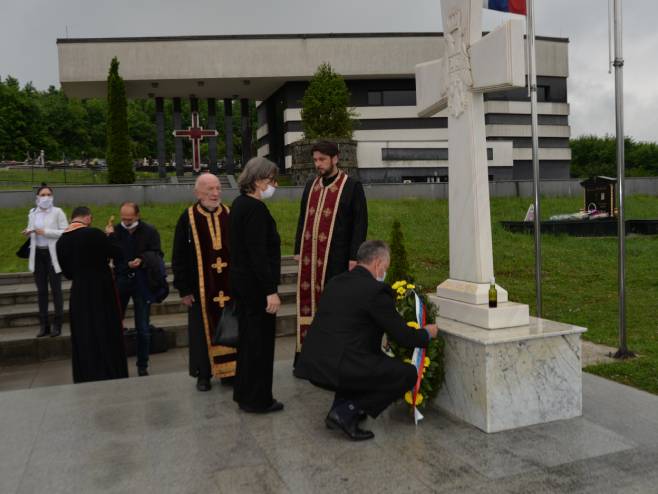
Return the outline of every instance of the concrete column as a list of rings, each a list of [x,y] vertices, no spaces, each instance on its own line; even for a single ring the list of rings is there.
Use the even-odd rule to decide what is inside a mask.
[[[176,175],[179,177],[183,176],[184,172],[183,165],[183,142],[182,138],[174,138],[175,146]],[[173,122],[174,130],[182,130],[181,113],[181,98],[175,97],[173,100]]]
[[[209,169],[210,173],[216,174],[218,173],[217,160],[217,137],[206,137],[208,140]],[[207,98],[208,114],[207,129],[216,129],[216,98]]]
[[[241,127],[242,149],[242,162],[243,166],[247,163],[252,156],[252,135],[251,120],[249,112],[249,100],[245,98],[240,99],[241,105]]]
[[[159,178],[165,178],[166,176],[165,162],[166,158],[165,147],[165,134],[164,101],[162,97],[156,97],[155,102],[156,132],[157,151],[158,169]]]
[[[228,98],[224,100],[224,124],[225,136],[226,156],[225,158],[226,174],[234,174],[233,149],[233,129],[232,122],[233,118],[232,105],[232,99]]]

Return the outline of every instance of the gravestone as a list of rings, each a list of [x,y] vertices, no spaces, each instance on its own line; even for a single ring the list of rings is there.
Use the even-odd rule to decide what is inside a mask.
[[[611,217],[616,215],[615,190],[617,179],[603,176],[596,176],[580,182],[581,186],[585,189],[585,194],[584,211],[597,211],[603,213],[608,213]]]
[[[556,420],[582,415],[582,387],[580,335],[586,329],[530,317],[528,305],[509,302],[507,292],[498,285],[498,308],[488,308],[489,282],[494,276],[483,93],[525,86],[523,31],[522,21],[510,20],[483,38],[481,34],[482,0],[442,0],[441,7],[444,26],[445,52],[442,59],[421,64],[416,67],[417,108],[419,116],[428,117],[446,109],[448,114],[449,184],[449,224],[450,278],[439,285],[436,296],[429,297],[439,308],[438,324],[445,342],[445,380],[436,402],[439,407],[488,433]]]

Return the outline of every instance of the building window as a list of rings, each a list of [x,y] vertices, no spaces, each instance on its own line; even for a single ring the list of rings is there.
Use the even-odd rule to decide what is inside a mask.
[[[382,90],[380,91],[368,91],[368,106],[414,106],[416,102],[415,90]]]
[[[381,106],[383,103],[383,96],[382,91],[368,91],[368,106]]]

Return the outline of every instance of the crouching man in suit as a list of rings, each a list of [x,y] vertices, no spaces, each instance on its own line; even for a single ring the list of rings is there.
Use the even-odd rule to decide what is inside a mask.
[[[390,251],[385,242],[375,240],[363,242],[358,251],[356,267],[333,278],[326,286],[295,370],[295,376],[308,380],[315,385],[335,392],[335,400],[325,420],[328,429],[341,429],[353,440],[373,439],[374,433],[360,428],[358,423],[368,416],[375,418],[392,403],[413,387],[418,376],[414,366],[386,356],[381,350],[381,340],[384,333],[400,345],[411,348],[427,346],[438,330],[435,324],[428,325],[419,331],[410,329],[396,310],[394,293],[383,281],[390,262]]]

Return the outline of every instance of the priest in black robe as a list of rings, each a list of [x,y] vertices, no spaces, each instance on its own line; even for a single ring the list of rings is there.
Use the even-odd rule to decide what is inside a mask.
[[[230,259],[229,250],[229,208],[221,203],[221,187],[218,177],[205,172],[197,179],[194,190],[197,201],[183,212],[178,221],[175,232],[172,258],[173,282],[181,297],[181,301],[188,309],[189,367],[190,376],[197,378],[197,390],[210,391],[212,377],[220,378],[223,384],[231,384],[235,375],[237,349],[212,344],[212,335],[225,305],[232,297],[229,282]]]
[[[90,227],[92,220],[91,211],[85,207],[78,207],[73,211],[71,224],[58,241],[56,246],[59,263],[66,278],[72,280],[69,306],[72,350],[73,381],[77,383],[128,377],[127,361],[123,337],[122,319],[118,297],[109,263],[111,258],[116,262],[121,258],[121,248],[116,242],[99,229]]]
[[[297,294],[297,344],[295,362],[311,324],[325,285],[333,277],[356,266],[356,255],[359,247],[366,239],[368,224],[367,204],[363,188],[360,182],[350,177],[338,168],[339,157],[337,144],[326,141],[318,141],[311,149],[317,176],[307,183],[302,196],[295,243],[295,255],[299,262]]]

